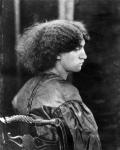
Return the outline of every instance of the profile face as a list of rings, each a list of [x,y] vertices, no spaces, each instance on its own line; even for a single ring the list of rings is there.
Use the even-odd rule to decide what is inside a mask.
[[[68,52],[60,54],[60,62],[62,66],[63,69],[67,72],[78,72],[80,71],[83,64],[85,60],[86,58],[87,60],[87,56],[84,49],[85,44],[85,40],[82,40],[79,48],[78,46],[75,50]]]

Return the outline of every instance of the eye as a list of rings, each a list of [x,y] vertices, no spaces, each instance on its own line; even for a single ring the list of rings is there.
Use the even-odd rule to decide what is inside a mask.
[[[75,51],[78,51],[83,47],[81,46],[78,47],[77,48],[76,46]]]

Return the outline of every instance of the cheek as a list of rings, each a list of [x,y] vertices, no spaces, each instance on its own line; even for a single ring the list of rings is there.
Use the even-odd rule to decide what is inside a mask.
[[[71,61],[72,60],[66,57],[63,59],[62,59],[61,63],[63,67],[65,70],[69,70],[71,65],[72,65]]]
[[[68,55],[63,59],[70,62],[77,60],[77,55],[72,53]]]
[[[80,60],[79,61],[79,57],[78,53],[72,52],[68,54],[62,56],[61,62],[64,68],[66,69],[70,69],[78,67],[79,62]]]
[[[73,58],[69,57],[66,57],[65,59],[61,61],[63,67],[66,71],[77,72],[81,70],[81,65],[79,63],[79,59],[76,57],[71,57]]]
[[[67,63],[72,66],[73,65],[77,64],[79,62],[79,58],[77,54],[75,55],[76,54],[72,55],[69,55],[69,56],[65,58],[66,63]]]
[[[65,69],[66,67],[67,70],[71,70],[71,69],[76,67],[78,63],[76,62],[78,62],[76,58],[72,57],[73,58],[67,57],[69,58],[64,59],[63,64]]]

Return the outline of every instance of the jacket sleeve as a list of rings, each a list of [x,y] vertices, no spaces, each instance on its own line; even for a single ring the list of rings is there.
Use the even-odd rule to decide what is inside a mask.
[[[101,150],[101,145],[98,133],[98,129],[95,121],[93,116],[91,112],[83,102],[80,102],[76,100],[72,100],[74,101],[68,101],[63,104],[58,108],[56,109],[54,113],[55,117],[59,117],[63,118],[65,124],[68,126],[73,139],[74,146],[74,150]]]

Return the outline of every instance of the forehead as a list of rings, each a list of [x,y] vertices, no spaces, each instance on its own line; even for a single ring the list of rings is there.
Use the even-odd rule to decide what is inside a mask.
[[[80,44],[81,47],[82,45],[82,48],[85,44],[85,40],[83,39]]]

